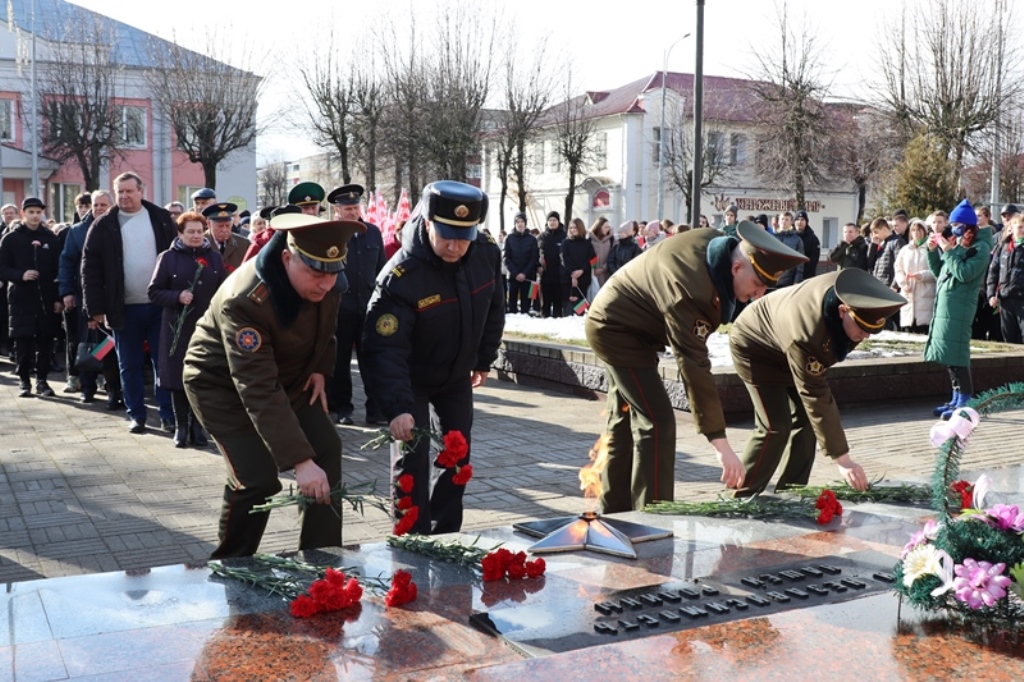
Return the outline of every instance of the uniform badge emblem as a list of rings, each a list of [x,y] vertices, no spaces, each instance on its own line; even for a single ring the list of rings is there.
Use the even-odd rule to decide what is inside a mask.
[[[261,336],[257,330],[251,327],[245,327],[236,332],[236,343],[239,349],[248,352],[255,352],[261,347],[262,343]]]
[[[376,322],[375,329],[378,335],[387,337],[392,335],[398,331],[398,321],[395,315],[389,313],[381,316]]]
[[[327,251],[327,256],[330,258],[336,258],[340,252],[339,248],[336,246],[331,246]]]
[[[397,265],[392,269],[391,274],[396,277],[401,277],[404,273],[404,269],[401,265]]]
[[[469,214],[469,210],[467,206],[463,205],[460,205],[455,208],[454,212],[456,216],[461,219],[466,218]]]
[[[710,322],[702,320],[697,320],[692,331],[700,340],[705,341],[711,332]]]
[[[436,295],[429,296],[419,300],[417,303],[417,308],[421,310],[441,302],[441,298],[440,294],[434,294]]]
[[[305,202],[309,202],[313,201],[312,197],[308,195],[306,195],[305,198]]]
[[[819,376],[823,374],[825,370],[825,366],[814,357],[809,357],[806,365],[806,369],[809,374],[813,376]]]

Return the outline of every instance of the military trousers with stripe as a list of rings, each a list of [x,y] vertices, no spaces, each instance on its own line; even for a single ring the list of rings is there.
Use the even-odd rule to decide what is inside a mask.
[[[756,385],[745,383],[753,404],[755,415],[755,429],[739,458],[745,469],[744,486],[734,492],[734,497],[746,497],[762,492],[780,466],[781,470],[775,489],[781,491],[787,487],[804,485],[808,482],[814,461],[816,438],[802,401],[795,387],[782,385]]]
[[[608,387],[607,410],[608,463],[602,475],[601,507],[604,513],[640,510],[647,504],[660,500],[670,501],[674,499],[674,475],[676,436],[676,416],[657,366],[633,368],[605,365]]]

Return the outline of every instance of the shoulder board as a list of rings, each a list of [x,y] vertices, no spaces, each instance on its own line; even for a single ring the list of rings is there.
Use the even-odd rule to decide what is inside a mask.
[[[405,272],[405,269],[403,265],[400,264],[393,267],[390,274],[394,277],[398,278],[402,277]]]
[[[494,237],[486,230],[480,230],[480,234],[481,232],[485,237],[487,242],[494,244],[496,243]]]
[[[265,302],[269,295],[269,289],[263,281],[259,281],[247,295],[248,299],[259,305]]]

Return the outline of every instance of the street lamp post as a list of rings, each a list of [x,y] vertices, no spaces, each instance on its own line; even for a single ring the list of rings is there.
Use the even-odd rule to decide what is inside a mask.
[[[692,35],[687,33],[672,43],[664,52],[663,67],[661,74],[661,102],[659,136],[658,177],[658,198],[656,219],[660,220],[665,217],[663,212],[664,198],[665,130],[666,86],[666,75],[669,56],[673,47]]]

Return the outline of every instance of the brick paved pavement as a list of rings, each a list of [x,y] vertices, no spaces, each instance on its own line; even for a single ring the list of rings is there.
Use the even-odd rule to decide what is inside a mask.
[[[206,558],[214,544],[224,472],[220,457],[212,450],[174,449],[169,435],[153,431],[143,435],[130,435],[122,415],[105,412],[102,401],[86,407],[71,397],[17,399],[17,383],[5,361],[0,364],[0,563],[0,582],[182,563]],[[575,513],[583,509],[576,476],[601,428],[603,403],[491,380],[477,395],[477,419],[474,431],[474,478],[467,491],[466,530],[506,525],[518,520]],[[850,409],[844,415],[854,455],[872,476],[883,474],[890,480],[928,481],[934,453],[927,444],[927,432],[934,422],[929,405],[909,404]],[[705,441],[695,434],[689,415],[679,412],[676,498],[712,498],[720,489],[719,470]],[[964,464],[965,470],[1021,462],[1020,432],[1024,411],[1002,413],[986,421],[973,440]],[[363,451],[358,448],[373,433],[369,428],[343,427],[345,478],[352,481],[387,479],[387,450]],[[381,540],[391,525],[382,512],[368,508],[364,517],[345,511],[345,543]],[[261,550],[271,552],[295,549],[298,536],[296,512],[282,509],[273,512]],[[734,448],[741,448],[751,424],[739,423],[729,429]],[[813,483],[832,481],[836,469],[823,461],[815,468]]]

